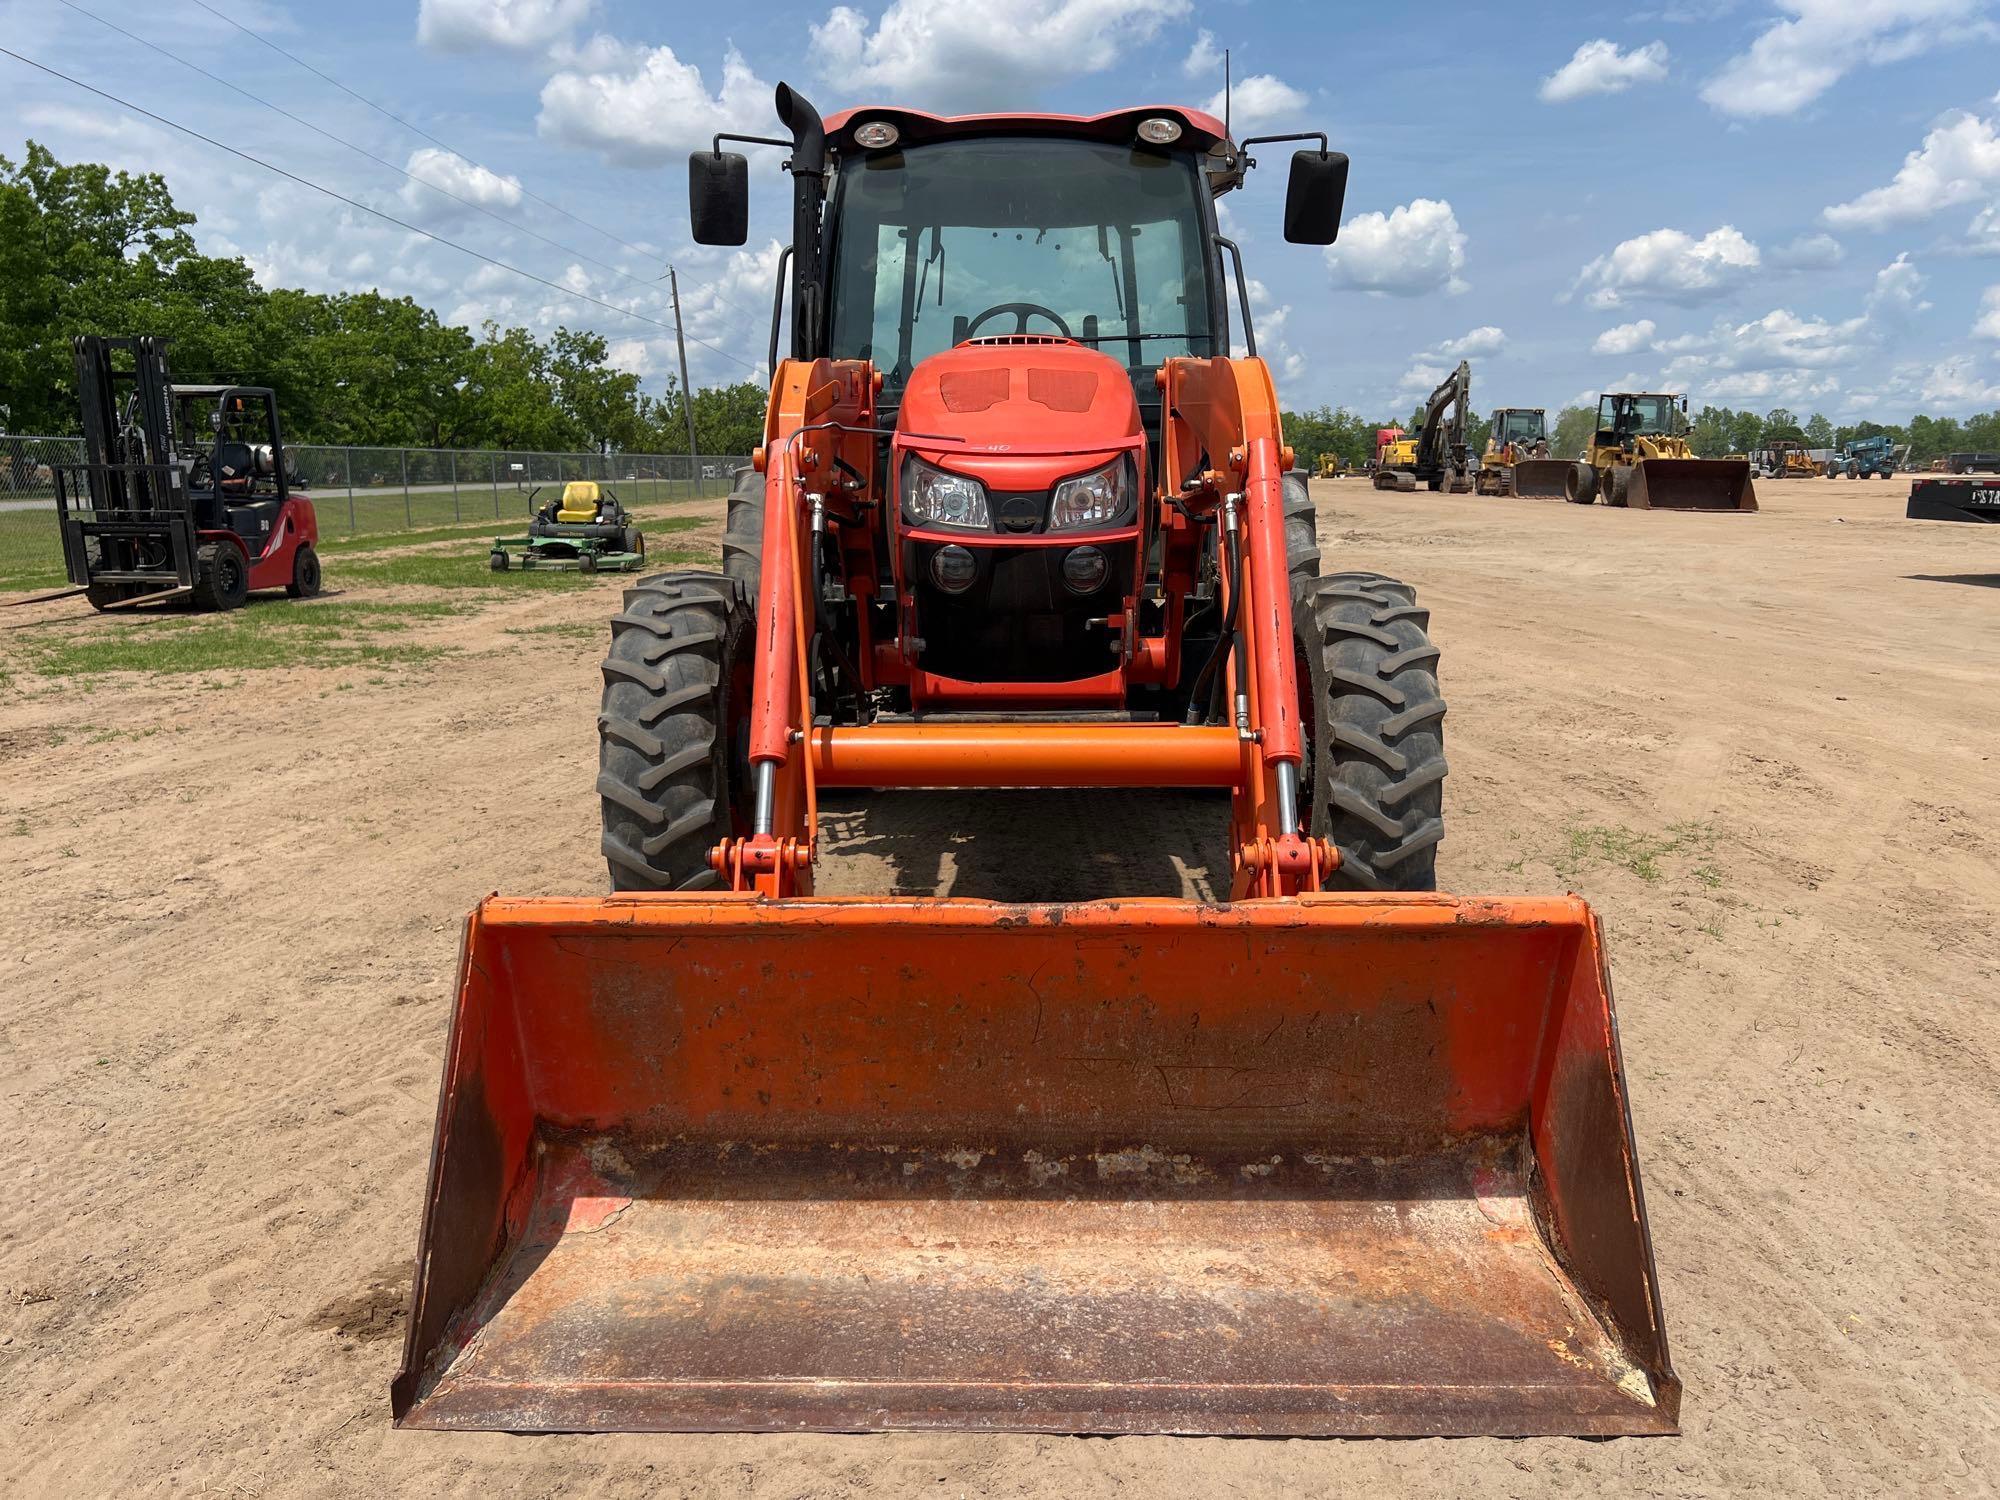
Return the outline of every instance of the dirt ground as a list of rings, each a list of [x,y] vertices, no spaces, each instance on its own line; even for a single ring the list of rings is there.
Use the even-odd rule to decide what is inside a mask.
[[[594,792],[597,624],[619,585],[486,598],[480,610],[419,625],[454,654],[393,672],[362,666],[56,681],[18,672],[0,695],[0,1443],[0,1490],[26,1495],[346,1494],[823,1496],[1992,1494],[2000,1463],[2000,595],[2000,529],[1904,521],[1906,482],[1762,484],[1762,515],[1673,515],[1317,485],[1329,560],[1402,574],[1432,607],[1451,712],[1445,885],[1464,892],[1581,890],[1605,914],[1669,1333],[1687,1397],[1680,1439],[1362,1442],[948,1436],[517,1437],[394,1432],[388,1420],[461,918],[481,894],[600,891]],[[1221,858],[1217,806],[1186,797],[904,796],[834,810],[822,889],[1038,897],[1209,891]],[[77,633],[119,630],[68,605],[12,611],[0,629],[61,618]]]

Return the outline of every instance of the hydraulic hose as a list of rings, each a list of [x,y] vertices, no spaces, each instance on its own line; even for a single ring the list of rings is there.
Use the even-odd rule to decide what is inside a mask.
[[[1214,645],[1190,690],[1187,723],[1209,722],[1219,710],[1210,691],[1224,657],[1239,641],[1238,623],[1242,580],[1242,561],[1240,539],[1235,536],[1233,526],[1224,525],[1219,528],[1219,541],[1230,576],[1228,604],[1220,632]]]

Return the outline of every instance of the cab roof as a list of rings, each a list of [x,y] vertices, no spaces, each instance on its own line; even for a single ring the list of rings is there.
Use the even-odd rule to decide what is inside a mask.
[[[885,120],[896,125],[905,144],[915,144],[938,140],[1013,135],[1054,135],[1116,143],[1135,142],[1139,121],[1162,116],[1180,122],[1185,133],[1170,149],[1205,152],[1229,140],[1224,122],[1205,112],[1178,105],[1137,106],[1089,116],[1040,113],[1000,113],[947,116],[892,106],[873,106],[839,110],[825,117],[824,128],[829,145],[844,150],[862,150],[852,141],[851,128],[864,121]]]

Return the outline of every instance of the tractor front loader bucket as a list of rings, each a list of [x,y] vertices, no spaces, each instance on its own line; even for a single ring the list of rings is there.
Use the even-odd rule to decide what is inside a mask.
[[[1581,901],[1319,896],[1215,906],[1149,900],[1035,907],[957,901],[651,896],[485,903],[469,921],[395,1413],[405,1427],[516,1430],[969,1429],[1226,1434],[1643,1434],[1675,1431],[1680,1387],[1669,1365],[1598,931]]]
[[[1521,497],[1564,499],[1566,482],[1574,465],[1568,461],[1556,459],[1526,459],[1516,461],[1512,467],[1512,494]]]
[[[1747,460],[1656,458],[1641,460],[1634,466],[1624,503],[1631,508],[1737,511],[1757,511],[1751,466]]]

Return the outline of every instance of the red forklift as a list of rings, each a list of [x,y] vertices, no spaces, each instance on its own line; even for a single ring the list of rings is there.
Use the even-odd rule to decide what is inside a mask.
[[[181,598],[200,610],[233,610],[254,591],[283,589],[295,599],[320,593],[316,514],[284,445],[276,395],[269,388],[229,385],[181,385],[171,382],[164,338],[82,335],[72,341],[86,461],[53,470],[67,577],[98,611]]]

